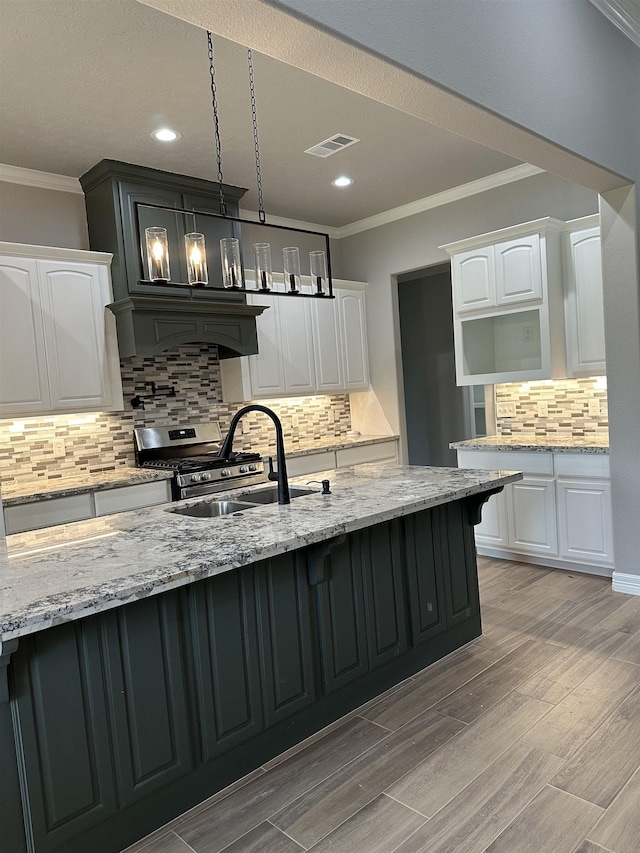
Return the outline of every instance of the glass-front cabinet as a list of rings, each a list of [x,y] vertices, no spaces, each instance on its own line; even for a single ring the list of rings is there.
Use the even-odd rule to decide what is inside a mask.
[[[549,217],[441,246],[452,256],[452,271],[456,380],[458,385],[475,385],[566,377],[566,352],[564,322],[561,237],[564,224]]]

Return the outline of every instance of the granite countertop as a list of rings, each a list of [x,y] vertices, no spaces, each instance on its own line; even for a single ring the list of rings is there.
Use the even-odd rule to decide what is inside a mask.
[[[513,450],[551,452],[563,452],[601,454],[609,454],[609,442],[608,437],[600,436],[585,436],[575,437],[550,434],[543,436],[520,434],[519,435],[499,436],[497,435],[449,443],[450,448],[456,449],[460,448],[484,450]]]
[[[7,640],[109,609],[336,536],[477,493],[520,479],[522,475],[514,472],[464,470],[376,463],[319,473],[318,477],[331,478],[332,495],[324,496],[318,492],[294,499],[290,506],[264,505],[219,518],[203,519],[179,515],[168,510],[199,503],[204,499],[192,499],[7,537],[0,547],[0,640]],[[225,498],[249,496],[251,490],[241,489],[225,492]],[[292,484],[305,484],[306,477],[291,479]]]
[[[172,473],[168,471],[145,469],[129,466],[122,466],[114,470],[95,473],[81,473],[71,476],[66,475],[58,480],[45,480],[41,479],[19,484],[1,483],[3,506],[12,506],[88,492],[92,492],[166,479],[171,479]],[[398,439],[398,435],[372,436],[352,436],[332,437],[318,440],[308,447],[286,447],[286,458],[303,456],[316,452],[368,445]],[[255,450],[264,456],[276,456],[273,448],[259,448]]]

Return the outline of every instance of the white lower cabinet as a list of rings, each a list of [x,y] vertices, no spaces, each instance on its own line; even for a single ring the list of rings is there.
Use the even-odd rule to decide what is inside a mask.
[[[335,287],[333,300],[277,296],[252,292],[247,293],[247,303],[268,306],[268,310],[257,318],[258,354],[252,356],[221,360],[222,391],[224,402],[238,402],[292,396],[345,393],[368,389],[369,381],[364,284],[354,288]]]
[[[598,454],[507,451],[481,451],[458,449],[458,467],[486,470],[518,470],[524,473],[523,479],[508,485],[483,506],[481,523],[476,527],[476,541],[479,553],[511,559],[521,559],[554,567],[579,568],[596,573],[610,574],[613,564],[611,502],[608,455]]]
[[[556,507],[553,477],[543,478],[526,477],[510,486],[510,500],[507,505],[508,515],[509,546],[523,553],[556,556],[558,552],[557,541]]]
[[[109,267],[111,256],[97,253],[4,243],[0,243],[0,417],[28,416],[45,413],[123,410],[122,389],[114,319],[105,306],[112,300]]]
[[[4,516],[7,535],[69,523],[164,503],[171,501],[170,481],[162,480],[93,492],[88,492],[4,507]]]
[[[287,469],[289,477],[302,476],[308,474],[372,462],[389,461],[397,461],[397,438],[335,450],[322,450],[302,456],[287,458]]]

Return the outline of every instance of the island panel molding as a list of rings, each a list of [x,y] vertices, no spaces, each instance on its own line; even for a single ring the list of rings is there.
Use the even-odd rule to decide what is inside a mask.
[[[3,839],[14,853],[115,853],[369,699],[481,634],[473,525],[481,502],[520,475],[373,465],[332,473],[332,495],[305,495],[286,507],[274,505],[202,522],[155,508],[102,520],[114,535],[98,544],[67,545],[62,568],[56,552],[0,564],[0,580],[19,569],[20,580],[12,590],[14,612],[0,615],[0,636],[8,638],[10,705],[0,702],[0,743],[6,746],[2,817],[11,803],[25,819],[9,816]],[[44,597],[34,586],[27,605],[27,576],[37,580],[47,565],[51,572]],[[438,620],[426,618],[437,601]],[[180,540],[191,545],[180,553]]]

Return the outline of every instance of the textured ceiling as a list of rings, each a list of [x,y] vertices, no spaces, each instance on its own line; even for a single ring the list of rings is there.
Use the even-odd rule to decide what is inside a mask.
[[[132,0],[0,0],[0,162],[77,177],[105,157],[214,180],[216,176],[206,32]],[[516,160],[263,55],[254,53],[254,62],[266,213],[338,227],[514,166]],[[250,188],[242,206],[256,210],[255,169],[245,48],[214,36],[225,182]],[[363,141],[327,159],[313,158],[303,150],[338,132],[357,137]],[[165,124],[181,132],[184,138],[168,146],[149,137],[152,130]],[[329,181],[344,172],[355,179],[353,187],[339,191]]]

